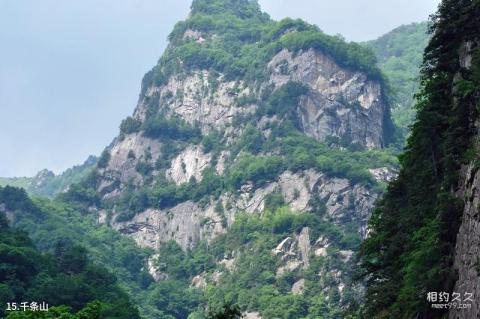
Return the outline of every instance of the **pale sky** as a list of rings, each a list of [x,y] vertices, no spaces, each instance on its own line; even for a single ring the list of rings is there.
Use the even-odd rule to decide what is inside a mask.
[[[43,168],[51,169],[57,173],[82,162],[91,154],[98,155],[117,134],[120,121],[132,113],[137,101],[142,75],[154,66],[166,45],[166,39],[176,22],[188,16],[190,0],[0,0],[0,176],[31,176]],[[260,0],[263,9],[276,20],[286,17],[298,17],[315,24],[328,34],[341,34],[351,41],[363,41],[373,39],[402,24],[423,21],[437,8],[438,0]]]

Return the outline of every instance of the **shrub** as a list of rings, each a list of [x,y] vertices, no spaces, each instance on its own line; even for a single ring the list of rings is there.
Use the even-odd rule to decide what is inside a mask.
[[[168,139],[185,141],[194,142],[198,142],[201,137],[201,132],[199,128],[191,125],[179,118],[173,118],[167,119],[162,115],[158,115],[148,119],[143,123],[142,128],[144,131],[144,135],[151,138],[164,138]]]
[[[100,168],[105,168],[107,167],[109,162],[111,158],[111,155],[109,151],[108,150],[104,150],[101,155],[98,161],[97,166]]]
[[[300,97],[308,93],[308,88],[303,84],[296,82],[290,81],[275,91],[269,96],[266,107],[264,111],[268,116],[276,115],[280,117],[280,118],[286,115],[294,116],[294,112],[298,106]]]
[[[129,134],[134,133],[139,131],[142,124],[141,120],[135,119],[129,116],[121,122],[120,127],[120,132],[124,134]]]

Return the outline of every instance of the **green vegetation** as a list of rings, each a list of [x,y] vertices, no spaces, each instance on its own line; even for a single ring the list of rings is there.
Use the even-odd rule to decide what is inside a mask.
[[[164,144],[161,156],[156,160],[155,169],[164,170],[169,167],[172,158],[180,152],[186,142],[201,143],[205,152],[211,152],[215,157],[223,150],[231,152],[231,158],[238,158],[233,162],[228,164],[227,169],[222,175],[218,175],[213,167],[205,169],[201,181],[191,180],[187,183],[179,186],[165,179],[162,174],[151,183],[140,188],[128,187],[119,202],[106,201],[102,207],[109,208],[115,207],[121,214],[117,217],[117,221],[128,221],[140,212],[151,207],[162,209],[172,207],[184,201],[191,200],[202,203],[208,203],[211,197],[217,198],[224,192],[236,193],[243,184],[251,183],[255,189],[274,181],[283,172],[287,170],[294,172],[310,169],[314,169],[335,177],[347,178],[354,184],[363,184],[373,188],[381,189],[368,170],[379,167],[397,167],[397,160],[392,150],[382,151],[366,151],[361,146],[330,137],[324,144],[302,133],[294,111],[300,98],[309,92],[306,87],[296,82],[289,82],[273,92],[265,95],[256,114],[241,120],[246,125],[242,135],[231,145],[223,142],[220,132],[215,131],[203,137],[198,129],[180,120],[172,119],[165,119],[161,112],[141,125],[145,135],[152,137],[161,137]],[[65,196],[76,200],[98,205],[93,186],[79,185],[70,190]],[[261,131],[255,125],[264,115],[282,120],[269,123],[270,134],[267,139]],[[148,176],[153,168],[150,164],[140,161],[135,169],[144,176]]]
[[[143,122],[129,117],[121,123],[121,136],[139,131],[147,137],[160,139],[164,143],[161,156],[155,160],[155,166],[145,162],[137,164],[136,170],[148,180],[147,187],[128,187],[119,203],[107,202],[101,204],[108,209],[116,206],[121,213],[117,220],[126,221],[148,207],[167,208],[187,200],[207,203],[211,197],[217,197],[224,191],[235,192],[243,183],[252,183],[255,188],[273,180],[285,170],[298,171],[313,168],[331,175],[350,179],[352,183],[361,183],[374,187],[378,186],[367,169],[385,166],[397,166],[392,151],[382,152],[366,151],[348,141],[336,141],[332,138],[326,146],[302,135],[296,110],[300,98],[309,93],[308,88],[298,82],[289,82],[274,92],[265,89],[258,101],[254,96],[236,97],[236,108],[254,102],[260,105],[256,114],[235,117],[233,125],[246,128],[231,146],[216,130],[204,137],[198,127],[166,113],[162,106],[163,101],[172,97],[147,96],[143,97],[148,115]],[[192,12],[188,19],[177,24],[169,37],[171,43],[155,68],[146,75],[142,83],[143,93],[147,87],[162,85],[173,76],[181,78],[195,70],[206,69],[210,72],[208,82],[211,90],[215,90],[220,75],[231,80],[243,80],[252,85],[261,83],[268,76],[267,63],[276,54],[285,48],[295,53],[312,48],[329,55],[343,67],[365,72],[371,78],[384,82],[372,51],[356,43],[346,43],[343,39],[326,35],[316,27],[300,20],[285,19],[276,23],[260,10],[257,1],[244,0],[236,1],[195,0],[192,5]],[[228,163],[226,173],[221,176],[217,175],[213,167],[205,170],[202,181],[192,180],[180,187],[159,177],[155,180],[149,176],[152,169],[160,171],[161,177],[171,161],[184,147],[185,143],[201,144],[206,152],[211,152],[215,161],[222,150],[231,151],[231,160],[241,154],[238,161]],[[261,116],[279,119],[270,124],[272,133],[268,138],[257,128]],[[84,191],[72,197],[87,198],[91,187],[84,187]],[[385,140],[390,143],[392,131],[386,128]],[[183,95],[183,90],[174,92],[180,100]],[[90,202],[95,203],[96,199],[91,197]]]
[[[142,122],[140,120],[132,118],[130,116],[121,122],[120,127],[120,132],[124,134],[129,134],[137,132],[140,130]]]
[[[91,155],[83,164],[70,168],[61,174],[56,175],[46,169],[40,172],[34,177],[12,178],[0,178],[0,186],[9,186],[23,188],[31,195],[34,196],[46,197],[51,198],[68,188],[71,184],[78,183],[82,180],[92,171],[96,164],[98,159]]]
[[[139,189],[127,188],[120,201],[115,203],[118,210],[122,212],[118,217],[118,221],[130,220],[136,214],[150,207],[164,209],[188,200],[199,201],[207,200],[211,197],[217,198],[225,191],[236,193],[241,186],[250,182],[255,189],[275,180],[283,172],[287,170],[295,172],[312,168],[316,169],[332,176],[347,178],[353,183],[360,183],[372,187],[378,187],[377,183],[370,174],[367,168],[380,167],[394,167],[398,164],[396,158],[391,154],[380,151],[353,151],[336,149],[320,143],[298,132],[290,131],[286,127],[280,126],[272,132],[271,139],[262,146],[258,144],[254,144],[265,151],[281,149],[284,156],[255,156],[242,150],[250,148],[250,144],[237,145],[238,149],[243,151],[242,155],[230,166],[228,171],[222,175],[218,175],[213,168],[204,169],[202,181],[193,180],[180,186],[159,177],[153,186],[148,185]],[[79,201],[94,203],[95,199],[89,196],[89,191],[84,189],[76,195],[73,194],[73,187],[67,195],[71,195]],[[114,202],[104,202],[106,208],[111,208]],[[91,195],[95,195],[92,190]]]
[[[30,185],[32,179],[27,177],[16,177],[8,178],[0,177],[0,186],[9,186],[27,189]]]
[[[242,317],[242,314],[239,309],[238,306],[234,306],[230,304],[227,304],[223,306],[223,308],[218,312],[209,314],[208,319],[238,319]]]
[[[163,114],[159,114],[156,116],[148,118],[143,124],[141,128],[145,136],[153,138],[160,138],[194,142],[198,142],[201,136],[201,132],[199,128],[191,125],[187,123],[183,120],[179,118],[175,118],[167,119]]]
[[[206,69],[224,74],[227,78],[234,79],[241,78],[251,82],[258,82],[265,78],[267,71],[267,63],[276,54],[285,47],[294,52],[313,48],[319,50],[331,56],[341,65],[345,67],[363,71],[373,78],[382,79],[374,54],[369,49],[354,43],[347,43],[340,38],[326,35],[316,27],[300,20],[285,19],[279,22],[272,21],[267,14],[261,12],[257,1],[216,1],[196,0],[192,5],[192,14],[187,20],[178,23],[169,37],[172,45],[167,49],[156,67],[145,76],[142,87],[147,88],[153,83],[159,85],[165,82],[173,74],[178,76],[195,69]],[[189,37],[183,37],[188,29],[200,33],[203,39],[201,43]]]
[[[266,318],[313,318],[343,318],[342,311],[338,307],[338,299],[334,299],[336,287],[331,287],[318,280],[318,273],[339,266],[347,275],[352,271],[340,262],[336,253],[339,249],[355,249],[361,243],[358,234],[352,241],[351,234],[321,220],[317,214],[296,214],[283,207],[273,211],[267,211],[261,216],[240,215],[228,233],[219,237],[209,244],[203,242],[192,250],[185,252],[174,242],[167,243],[161,247],[157,264],[161,266],[161,270],[169,275],[169,279],[159,284],[160,289],[168,296],[173,294],[173,298],[162,298],[162,309],[170,309],[169,313],[177,318],[185,318],[184,313],[193,312],[193,318],[206,318],[204,311],[199,305],[208,303],[210,310],[210,318],[231,318],[218,316],[225,313],[225,305],[237,304],[242,311],[256,311]],[[331,257],[311,257],[311,267],[307,269],[299,269],[276,277],[276,271],[281,262],[279,257],[272,254],[271,250],[285,238],[299,233],[305,227],[310,227],[312,239],[321,234],[338,244],[331,248]],[[223,274],[217,284],[209,284],[204,290],[197,290],[196,295],[188,285],[194,276],[201,274],[209,279],[219,270]],[[304,295],[292,295],[290,291],[293,283],[304,277],[306,282]],[[236,257],[235,270],[229,270],[217,262],[227,257]],[[345,303],[353,299],[355,295],[348,295]],[[326,281],[331,282],[333,278],[327,275]]]
[[[393,150],[368,151],[346,139],[332,137],[321,143],[304,135],[295,111],[301,99],[310,93],[308,88],[298,82],[289,82],[272,93],[268,87],[260,96],[236,96],[234,107],[244,107],[255,102],[259,107],[257,113],[234,117],[233,127],[203,135],[198,123],[189,123],[163,110],[163,104],[174,96],[181,101],[184,94],[182,90],[148,97],[144,94],[147,86],[164,84],[172,75],[181,78],[198,69],[209,69],[209,89],[215,91],[220,80],[236,80],[238,84],[231,91],[232,97],[239,92],[240,80],[244,80],[252,89],[268,76],[267,62],[285,47],[294,53],[312,48],[331,56],[338,64],[346,68],[363,71],[371,78],[384,82],[373,53],[367,48],[322,33],[317,27],[299,20],[285,19],[276,23],[260,10],[257,1],[241,0],[195,0],[192,5],[192,13],[186,21],[178,23],[170,36],[171,44],[155,68],[146,75],[142,84],[142,102],[145,107],[145,120],[129,117],[120,124],[120,139],[137,132],[162,143],[160,157],[152,158],[151,150],[146,150],[145,155],[128,152],[127,159],[143,179],[140,187],[134,178],[127,182],[117,180],[115,186],[125,186],[122,197],[104,200],[98,191],[101,175],[111,159],[109,151],[103,152],[96,166],[99,170],[84,170],[80,182],[71,184],[68,191],[51,200],[41,199],[29,200],[21,191],[5,188],[10,194],[1,200],[14,212],[12,227],[26,231],[35,243],[39,258],[50,260],[47,269],[60,269],[59,275],[47,272],[45,278],[55,283],[71,276],[73,289],[85,288],[80,304],[68,299],[73,293],[60,289],[61,295],[51,304],[58,306],[50,315],[54,318],[85,318],[85,311],[94,318],[108,311],[135,311],[127,297],[127,293],[137,305],[145,318],[174,319],[237,318],[242,311],[257,311],[265,318],[305,319],[324,318],[338,319],[356,313],[359,291],[351,281],[353,270],[342,258],[340,250],[357,250],[362,240],[351,225],[335,226],[324,220],[327,208],[318,195],[310,203],[314,210],[309,213],[295,213],[284,207],[286,201],[278,190],[265,198],[266,211],[259,215],[240,214],[229,231],[210,242],[202,241],[193,249],[184,251],[174,242],[164,243],[158,251],[140,248],[130,239],[107,227],[115,214],[117,223],[127,221],[148,208],[166,209],[189,200],[204,206],[227,192],[238,197],[240,188],[246,184],[256,189],[276,180],[286,170],[297,172],[313,169],[333,177],[347,178],[352,184],[361,184],[377,192],[383,190],[368,171],[372,168],[398,166]],[[271,251],[286,237],[296,238],[304,227],[309,227],[312,243],[322,235],[330,242],[326,256],[310,256],[310,266],[276,274],[283,261]],[[189,144],[195,144],[213,157],[212,165],[204,169],[201,182],[193,178],[180,186],[167,180],[164,173],[172,161]],[[156,255],[156,266],[168,278],[156,283],[148,272],[148,260]],[[224,173],[218,174],[214,166],[223,150],[227,153]],[[215,209],[226,227],[228,206],[218,202]],[[192,278],[200,275],[207,279],[206,289],[191,287]],[[291,294],[292,285],[305,278],[305,287],[302,295]],[[234,269],[228,269],[220,260],[236,259]],[[94,283],[83,283],[88,271],[93,271]],[[339,275],[346,286],[342,293],[336,286]],[[438,224],[431,223],[429,230],[438,230]],[[126,306],[112,306],[116,301],[124,302]],[[54,289],[43,282],[42,290]],[[11,314],[12,318],[24,318],[19,314]],[[472,87],[465,85],[465,93]],[[139,315],[132,312],[132,319]],[[387,141],[391,132],[386,132]]]
[[[260,110],[260,113],[264,113],[270,116],[276,115],[283,119],[286,115],[291,120],[298,105],[300,97],[308,93],[308,87],[300,83],[290,81],[274,92],[269,96],[265,107]]]
[[[98,161],[97,166],[99,168],[105,168],[107,167],[109,162],[111,158],[110,152],[108,150],[104,150],[101,155]]]
[[[145,269],[146,260],[153,252],[140,249],[129,239],[104,226],[98,225],[95,216],[85,214],[81,208],[58,200],[54,201],[42,200],[31,201],[23,191],[8,187],[0,190],[0,201],[12,214],[14,228],[26,230],[33,239],[41,253],[33,245],[23,232],[9,230],[4,217],[0,239],[3,252],[12,258],[11,249],[19,254],[10,264],[6,258],[0,258],[5,263],[0,269],[10,269],[7,281],[2,280],[2,295],[7,300],[18,298],[39,298],[48,302],[52,308],[47,317],[32,313],[11,313],[9,318],[61,318],[97,318],[95,313],[100,313],[99,318],[137,318],[136,310],[128,299],[126,291],[139,307],[146,318],[174,319],[201,318],[222,318],[220,314],[233,313],[225,304],[238,304],[242,311],[258,311],[267,317],[290,318],[316,318],[323,315],[342,319],[341,310],[337,308],[337,299],[326,300],[326,296],[335,296],[338,292],[325,293],[317,277],[318,272],[335,267],[347,274],[351,271],[338,258],[335,252],[341,249],[356,249],[361,242],[358,236],[321,220],[320,211],[308,214],[296,214],[278,205],[274,211],[267,211],[261,216],[240,215],[230,231],[210,243],[202,242],[193,250],[183,251],[174,241],[161,246],[157,262],[162,272],[168,274],[168,279],[155,284]],[[275,278],[275,272],[280,259],[271,254],[271,249],[286,237],[298,234],[303,227],[309,227],[312,240],[320,235],[327,236],[335,246],[330,247],[332,255],[328,257],[312,257],[312,267]],[[190,281],[195,276],[204,272],[209,279],[216,270],[224,272],[220,284],[203,289],[190,288]],[[240,255],[234,272],[229,272],[217,262],[235,251]],[[304,295],[293,296],[290,292],[291,285],[299,278],[306,278],[306,291]],[[102,303],[93,303],[96,299]],[[88,312],[92,317],[84,316]],[[118,280],[111,273],[116,273]]]
[[[131,311],[134,307],[127,300],[127,293],[140,306],[145,303],[142,293],[150,286],[153,280],[144,267],[146,259],[152,252],[140,248],[130,239],[122,235],[105,225],[99,225],[96,216],[90,214],[82,207],[75,204],[63,202],[59,200],[30,200],[24,191],[5,186],[0,192],[0,201],[13,216],[12,226],[27,232],[37,248],[42,252],[48,262],[48,255],[59,256],[58,249],[60,244],[73,249],[80,249],[88,255],[85,270],[74,276],[66,278],[59,271],[58,280],[74,280],[85,290],[83,295],[79,292],[72,297],[83,297],[79,301],[82,305],[60,299],[51,300],[50,306],[57,306],[61,305],[60,301],[76,310],[80,309],[83,304],[94,300],[98,300],[116,307],[118,311],[124,311],[131,314],[123,316],[118,315],[114,318],[137,318]],[[38,269],[48,271],[47,275],[59,270],[50,265],[38,264]],[[46,300],[45,291],[49,291],[56,286],[51,286],[35,290],[37,294],[43,294],[41,300]],[[59,293],[63,293],[66,298],[73,295],[68,292],[58,288]],[[65,287],[75,288],[77,283],[70,284],[65,281]],[[84,277],[92,278],[92,282],[82,282]],[[103,285],[108,285],[104,287],[89,287],[88,285]],[[58,278],[53,277],[51,281],[53,285]],[[143,312],[149,307],[141,307]],[[77,253],[82,257],[85,253]],[[52,298],[58,295],[52,293]]]
[[[444,0],[432,22],[432,37],[425,51],[421,77],[420,92],[417,97],[417,117],[404,154],[400,157],[401,169],[399,178],[389,186],[387,194],[378,205],[371,219],[372,233],[362,246],[362,262],[367,281],[366,318],[442,318],[447,310],[432,310],[425,296],[428,291],[452,291],[456,276],[452,265],[453,251],[463,208],[463,202],[453,195],[458,182],[460,166],[473,160],[471,155],[478,151],[472,140],[474,132],[472,119],[479,119],[480,58],[478,47],[473,54],[472,69],[460,69],[459,63],[462,44],[468,41],[479,42],[479,26],[480,1]]]
[[[177,117],[167,118],[163,112],[158,113],[152,110],[150,115],[143,123],[130,117],[123,121],[120,127],[121,136],[142,131],[144,136],[151,138],[166,140],[174,140],[186,142],[199,143],[201,136],[201,131],[197,125],[192,125]]]
[[[318,31],[305,31],[307,32],[288,33],[281,37],[278,44],[274,44],[275,46],[289,49],[290,51],[297,52],[300,50],[307,50],[311,48],[324,52],[330,55],[342,66],[353,69],[359,70],[374,78],[381,80],[382,76],[375,64],[377,61],[374,54],[369,50],[367,50],[359,44],[353,42],[347,44],[342,38],[333,36],[328,36]]]
[[[375,40],[365,44],[374,51],[378,59],[378,64],[383,73],[387,76],[390,85],[395,106],[392,110],[393,119],[396,125],[401,129],[404,136],[408,135],[410,125],[412,124],[415,117],[414,100],[414,96],[417,92],[420,80],[420,67],[422,62],[423,52],[428,42],[429,36],[427,32],[428,23],[426,22],[401,26]]]
[[[66,305],[74,311],[78,311],[87,306],[82,312],[89,312],[87,304],[96,301],[102,302],[102,307],[99,313],[103,318],[139,318],[138,311],[130,301],[128,296],[117,284],[115,276],[106,269],[97,265],[90,260],[85,248],[65,238],[49,237],[50,254],[40,253],[25,233],[10,228],[2,211],[0,218],[0,301],[3,306],[8,302],[22,302],[28,300],[32,301],[45,302],[53,306]],[[8,186],[0,189],[0,201],[4,206],[5,210],[20,214],[31,214],[30,222],[44,218],[44,212],[40,209],[29,199],[24,191]],[[13,314],[8,318],[24,318],[20,315]],[[0,315],[5,315],[5,308],[1,307]]]
[[[103,311],[106,305],[97,301],[87,304],[87,306],[76,313],[73,313],[71,307],[65,306],[61,306],[49,308],[48,312],[32,311],[25,311],[27,312],[20,311],[12,312],[5,318],[10,319],[98,319],[106,317]]]
[[[260,9],[259,5],[256,1],[248,0],[206,0],[194,0],[191,6],[191,10],[192,14],[198,13],[213,14],[232,14],[238,17],[243,18],[251,18],[259,15]]]

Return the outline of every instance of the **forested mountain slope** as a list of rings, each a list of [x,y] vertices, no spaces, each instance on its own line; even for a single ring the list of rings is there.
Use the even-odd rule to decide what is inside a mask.
[[[24,188],[31,196],[47,197],[51,198],[60,193],[65,192],[72,183],[77,183],[87,176],[95,166],[98,159],[94,156],[90,156],[83,164],[74,166],[68,169],[63,173],[56,175],[52,172],[46,169],[39,172],[33,177],[4,178],[0,177],[0,186],[11,186]]]
[[[362,246],[363,265],[368,279],[366,306],[366,318],[445,318],[477,318],[479,314],[478,254],[479,244],[478,235],[479,189],[479,144],[480,50],[480,1],[444,0],[432,22],[432,37],[426,49],[421,74],[421,86],[416,106],[418,113],[405,153],[400,157],[401,169],[398,179],[388,186],[388,191],[377,207],[370,222],[371,230],[369,237]],[[471,309],[449,309],[436,309],[432,307],[432,298],[427,298],[429,292],[445,292],[453,296],[453,292],[460,293],[463,301],[466,293],[474,295]]]
[[[46,309],[45,304],[49,306],[49,315],[61,314],[65,316],[71,312],[78,312],[78,317],[64,317],[73,319],[78,318],[120,318],[131,319],[140,318],[137,308],[133,305],[128,296],[118,285],[115,276],[106,269],[97,265],[90,260],[86,249],[78,242],[74,243],[66,237],[61,238],[49,237],[47,253],[40,253],[25,233],[10,228],[6,217],[15,214],[29,215],[28,219],[33,223],[44,218],[45,212],[29,199],[23,190],[10,187],[0,188],[0,301],[2,305],[0,309],[0,316],[10,318],[25,318],[25,310],[34,310],[29,306],[34,302]],[[47,313],[38,308],[35,312],[39,318]],[[28,303],[28,308],[22,308],[22,302]]]
[[[379,67],[389,80],[393,95],[394,104],[392,110],[392,116],[395,123],[401,130],[405,137],[409,131],[409,126],[413,121],[415,116],[414,101],[414,96],[418,89],[420,80],[419,75],[424,50],[427,45],[429,38],[429,34],[427,33],[428,23],[423,21],[422,23],[414,23],[398,27],[377,39],[366,43],[366,45],[374,51],[377,57]]]

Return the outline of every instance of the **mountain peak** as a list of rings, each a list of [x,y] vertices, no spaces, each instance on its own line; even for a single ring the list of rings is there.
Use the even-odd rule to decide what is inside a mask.
[[[233,14],[243,19],[246,19],[262,15],[260,7],[257,0],[194,0],[191,6],[192,14],[200,13],[212,15],[229,13],[227,14]]]

